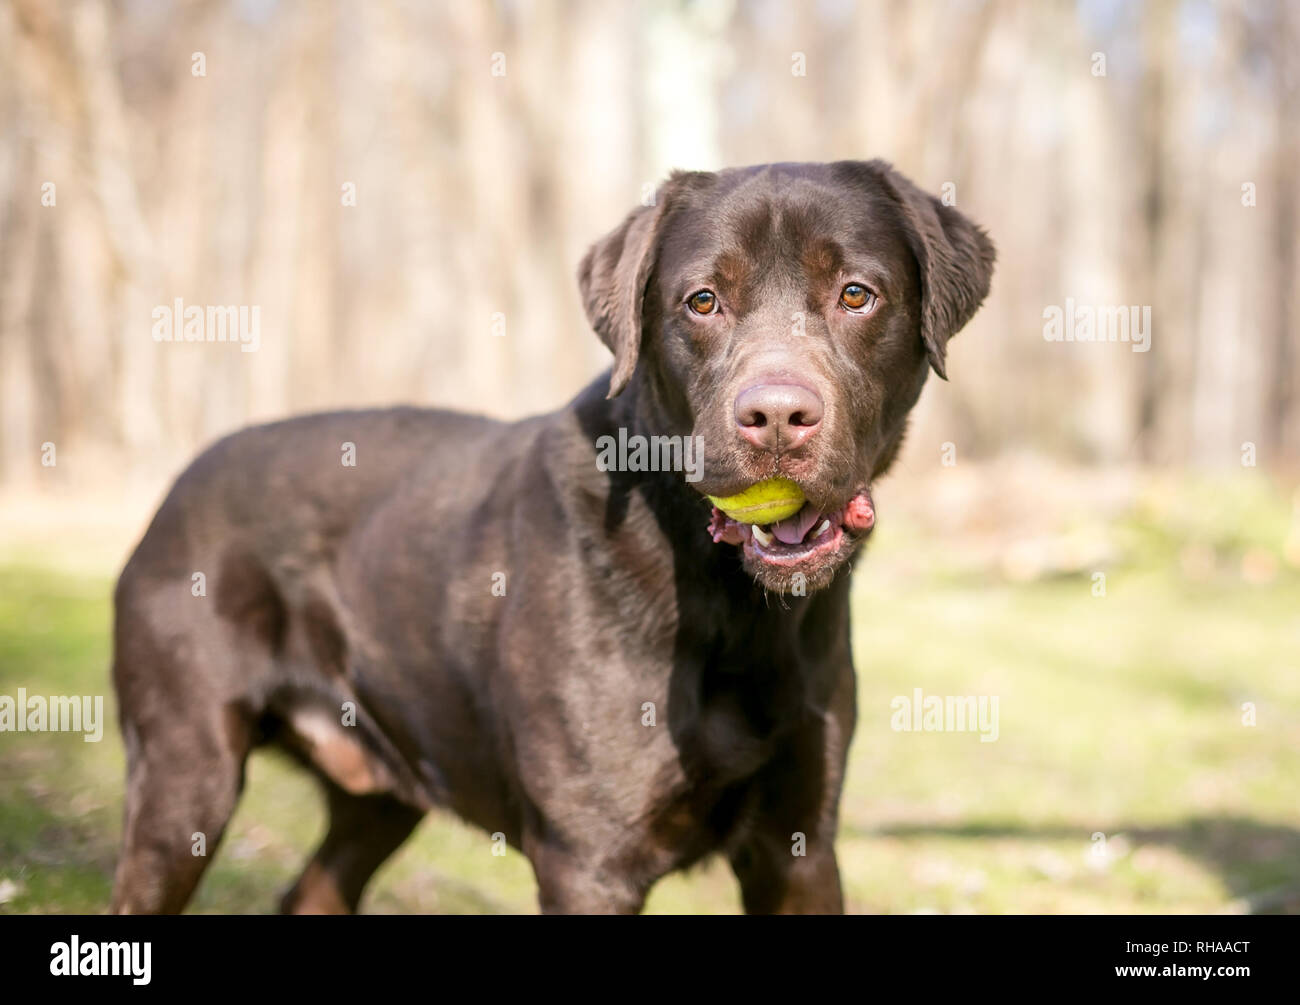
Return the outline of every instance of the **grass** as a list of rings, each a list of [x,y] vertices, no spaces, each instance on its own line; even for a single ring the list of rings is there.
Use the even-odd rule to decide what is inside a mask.
[[[1104,528],[1120,545],[1099,597],[1089,570],[1065,570],[1020,582],[992,571],[946,570],[941,555],[916,572],[924,535],[904,527],[876,542],[855,583],[855,646],[861,712],[843,802],[838,849],[849,910],[877,912],[1300,912],[1300,576],[1281,559],[1287,508],[1268,490],[1249,490],[1224,521],[1221,506],[1199,506],[1197,485],[1175,491],[1147,493]],[[111,578],[63,571],[28,554],[0,562],[0,693],[104,694],[109,726],[97,745],[68,733],[0,734],[0,912],[99,912],[107,903],[120,830],[123,760],[107,673]],[[275,755],[254,756],[248,789],[191,910],[243,914],[271,910],[323,832],[324,814],[312,782]],[[372,912],[500,913],[536,910],[531,869],[516,852],[494,858],[486,837],[445,815],[432,815],[375,879],[365,906]],[[891,701],[918,688],[926,695],[984,695],[998,698],[998,740],[984,743],[976,733],[902,732],[891,728]],[[660,883],[649,900],[650,912],[736,912],[739,893],[723,863],[713,862]],[[1255,725],[1243,725],[1244,707],[1254,708]]]

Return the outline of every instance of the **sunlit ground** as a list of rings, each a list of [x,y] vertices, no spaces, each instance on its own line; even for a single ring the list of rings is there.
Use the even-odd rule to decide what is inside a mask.
[[[1300,580],[1287,537],[1296,533],[1288,497],[1261,476],[1223,487],[1162,478],[1144,483],[1105,519],[1065,520],[1049,533],[1007,527],[978,541],[935,533],[889,509],[855,580],[855,644],[861,710],[843,802],[838,848],[849,909],[867,912],[1300,912]],[[97,745],[70,734],[0,734],[0,912],[99,912],[107,903],[121,826],[123,752],[114,725]],[[6,524],[0,571],[0,693],[106,694],[108,716],[116,717],[107,680],[112,572],[90,545],[73,557]],[[323,832],[324,814],[312,781],[274,754],[258,754],[250,762],[248,788],[192,910],[237,913],[271,911]],[[375,879],[364,907],[371,912],[532,912],[536,905],[531,869],[521,855],[493,856],[486,836],[443,815],[432,815]],[[984,695],[998,698],[998,739],[982,743],[977,733],[898,732],[890,729],[891,699],[918,689],[926,695]],[[723,862],[714,862],[659,884],[648,903],[651,912],[735,912],[738,890]]]

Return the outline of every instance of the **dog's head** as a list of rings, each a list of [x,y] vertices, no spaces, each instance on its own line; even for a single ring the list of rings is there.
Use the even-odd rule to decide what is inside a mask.
[[[739,523],[714,509],[710,530],[719,546],[741,546],[745,567],[764,587],[788,593],[797,583],[812,591],[828,584],[875,522],[869,486],[892,462],[929,369],[944,377],[946,343],[969,320],[988,292],[995,252],[987,236],[961,214],[924,193],[882,161],[772,165],[723,171],[674,174],[658,191],[654,205],[639,208],[586,254],[578,274],[587,317],[615,357],[609,394],[615,397],[636,380],[641,407],[652,415],[656,434],[703,438],[703,477],[692,484],[703,496],[730,497],[765,479],[781,476],[798,484],[807,500],[799,513],[769,526]]]

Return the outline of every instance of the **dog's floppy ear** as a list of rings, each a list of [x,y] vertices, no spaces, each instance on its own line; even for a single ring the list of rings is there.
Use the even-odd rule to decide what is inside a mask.
[[[657,192],[653,205],[639,207],[631,212],[619,227],[595,243],[583,258],[578,271],[578,281],[586,314],[591,325],[615,357],[608,397],[613,398],[623,391],[635,370],[643,331],[643,307],[646,290],[656,259],[661,226],[675,194],[687,180],[703,173],[675,172]]]
[[[996,254],[994,246],[984,231],[959,212],[919,188],[883,161],[873,160],[865,166],[882,181],[886,192],[899,207],[907,227],[909,240],[919,266],[922,288],[922,334],[931,365],[940,378],[946,379],[945,357],[947,341],[969,321],[988,293]]]

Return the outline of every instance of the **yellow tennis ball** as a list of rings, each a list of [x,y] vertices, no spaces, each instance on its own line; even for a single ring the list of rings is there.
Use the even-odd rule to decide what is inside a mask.
[[[769,524],[785,519],[799,512],[805,501],[805,496],[797,484],[787,478],[772,478],[757,483],[740,493],[727,497],[709,497],[716,507],[733,520],[747,524]]]

